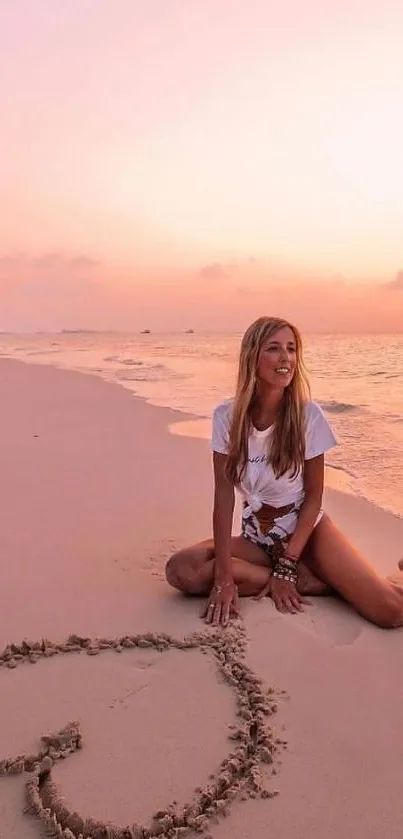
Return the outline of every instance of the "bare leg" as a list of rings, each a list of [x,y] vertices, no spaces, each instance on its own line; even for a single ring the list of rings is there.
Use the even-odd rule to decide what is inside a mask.
[[[212,540],[208,540],[178,552],[171,557],[166,566],[166,577],[169,584],[181,591],[188,594],[207,596],[213,586],[215,560]],[[234,545],[233,550],[233,572],[240,596],[250,596],[258,593],[268,583],[270,571],[268,567],[261,564],[256,565],[236,556],[237,551]]]
[[[308,543],[303,556],[305,562],[320,579],[327,583],[368,620],[384,628],[395,628],[403,625],[403,588],[381,576],[377,570],[354,548],[332,522],[326,514],[315,529]]]
[[[204,596],[209,594],[213,583],[214,575],[214,551],[213,540],[210,539],[178,552],[171,557],[166,566],[166,576],[168,583],[184,593]],[[232,538],[232,558],[234,579],[237,585],[240,596],[255,596],[266,586],[270,576],[270,570],[267,564],[267,556],[260,548],[251,542],[241,536]],[[312,571],[302,562],[298,590],[300,594],[309,594],[313,595],[327,593],[328,586],[317,578]]]

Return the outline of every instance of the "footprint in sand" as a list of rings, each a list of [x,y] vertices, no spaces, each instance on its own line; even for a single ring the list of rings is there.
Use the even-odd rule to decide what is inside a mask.
[[[262,603],[263,609],[268,610],[258,617],[249,612],[254,624],[265,623],[275,623],[278,619],[283,619],[296,622],[299,629],[303,628],[303,630],[322,639],[326,639],[332,647],[351,645],[355,643],[360,636],[363,630],[362,618],[345,603],[339,599],[330,596],[326,597],[310,597],[310,605],[306,606],[304,612],[297,615],[280,615],[275,610],[272,603]]]
[[[354,644],[360,636],[363,630],[362,619],[351,607],[342,600],[331,596],[324,598],[312,598],[312,604],[308,611],[305,613],[309,619],[306,625],[317,635],[328,640],[332,647],[337,646],[348,646]]]

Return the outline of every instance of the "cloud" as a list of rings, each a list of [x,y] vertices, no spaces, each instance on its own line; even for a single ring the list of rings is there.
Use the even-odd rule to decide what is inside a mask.
[[[100,263],[90,257],[83,255],[71,257],[66,256],[62,253],[56,252],[52,253],[45,253],[36,257],[31,257],[25,254],[4,255],[0,257],[0,281],[28,281],[49,279],[58,282],[93,273]]]
[[[21,330],[34,328],[55,329],[77,325],[77,321],[96,313],[98,305],[103,298],[103,286],[98,275],[99,262],[86,255],[67,256],[62,253],[54,252],[32,257],[26,254],[6,254],[0,257],[0,329]]]
[[[199,272],[198,276],[208,280],[221,280],[228,277],[228,269],[224,264],[220,263],[212,263],[202,267]]]
[[[234,258],[225,262],[217,262],[204,265],[197,273],[198,278],[220,282],[228,286],[234,285],[234,290],[240,289],[246,289],[260,286],[263,290],[279,283],[285,283],[290,284],[322,281],[320,274],[280,256],[272,255],[264,259],[260,259],[251,254],[244,258]],[[335,284],[345,284],[345,279],[340,274],[325,278]]]
[[[395,294],[389,292],[403,290],[403,270],[398,272],[394,280],[381,284],[379,278],[350,280],[335,274],[318,275],[275,258],[265,259],[237,258],[213,262],[179,275],[176,269],[158,269],[150,276],[138,267],[124,274],[92,258],[91,254],[71,254],[63,252],[46,252],[32,256],[22,253],[0,255],[0,331],[28,332],[37,330],[50,331],[72,328],[140,330],[146,327],[153,331],[180,330],[191,327],[196,330],[239,331],[262,313],[281,315],[295,322],[305,331],[400,331],[402,314]],[[211,289],[214,288],[214,308],[211,307]]]
[[[395,290],[399,291],[399,290],[403,291],[403,270],[401,270],[397,272],[395,279],[385,284],[384,288],[385,287],[390,290]]]
[[[235,293],[238,295],[242,296],[249,297],[252,295],[257,295],[260,293],[260,289],[257,289],[250,286],[242,285],[244,286],[237,286],[235,289]]]
[[[86,256],[67,257],[58,252],[45,254],[30,261],[33,269],[47,275],[53,275],[56,280],[63,276],[73,276],[84,273],[91,273],[97,268],[100,263],[90,257]]]
[[[252,255],[245,258],[234,258],[226,263],[222,262],[218,262],[207,264],[200,269],[196,276],[209,280],[215,280],[219,281],[226,280],[239,280],[240,278],[247,281],[249,277],[258,277],[259,275],[266,276],[270,270],[270,263],[266,263]]]

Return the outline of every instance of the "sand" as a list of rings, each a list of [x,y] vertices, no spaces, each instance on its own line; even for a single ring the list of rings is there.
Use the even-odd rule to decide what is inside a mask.
[[[211,510],[210,460],[207,441],[169,434],[168,427],[185,417],[147,404],[119,387],[87,375],[0,360],[2,435],[0,650],[4,650],[0,667],[0,838],[41,837],[46,829],[70,839],[82,832],[96,836],[192,835],[195,830],[216,837],[335,837],[400,838],[402,829],[401,669],[403,630],[383,631],[368,624],[340,601],[319,598],[302,616],[282,616],[267,602],[242,602],[243,621],[226,634],[206,629],[198,617],[200,602],[181,597],[167,587],[162,574],[166,559],[174,549],[209,535]],[[394,573],[403,547],[403,522],[360,499],[327,489],[325,503],[330,514],[385,573]],[[23,813],[27,790],[30,814]]]

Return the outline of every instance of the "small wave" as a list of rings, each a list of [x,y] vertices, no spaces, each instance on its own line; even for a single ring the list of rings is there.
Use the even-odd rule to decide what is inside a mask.
[[[110,356],[106,356],[103,360],[107,362],[111,362],[126,366],[139,367],[143,366],[143,362],[139,360],[135,359],[131,357],[123,358],[118,355],[114,355]]]
[[[59,354],[61,351],[60,349],[52,348],[47,348],[49,349],[34,350],[30,350],[26,353],[30,356],[42,356],[55,354]]]
[[[24,346],[17,346],[13,347],[12,351],[15,352],[28,352],[32,349],[32,345],[28,346],[22,345]]]
[[[386,380],[402,377],[400,372],[380,371],[374,371],[369,373],[368,374],[368,378],[375,378],[379,379],[382,378]]]
[[[118,369],[114,371],[114,376],[120,381],[133,381],[156,382],[172,380],[183,380],[189,378],[189,374],[177,373],[161,364],[141,368],[139,367],[129,369]]]
[[[321,402],[320,404],[323,410],[332,413],[342,413],[354,410],[359,406],[353,404],[347,403],[339,402],[335,400],[331,400],[326,402]]]
[[[401,377],[401,373],[396,371],[390,371],[390,368],[389,370],[381,371],[373,371],[368,373],[368,378],[375,378],[382,377],[386,379],[395,378]]]
[[[127,366],[138,367],[143,366],[143,362],[130,358],[126,358],[128,359],[123,359],[119,362]]]
[[[340,465],[327,462],[326,461],[326,466],[330,469],[336,471],[341,472],[356,480],[358,479],[358,476],[352,471],[346,467]]]

